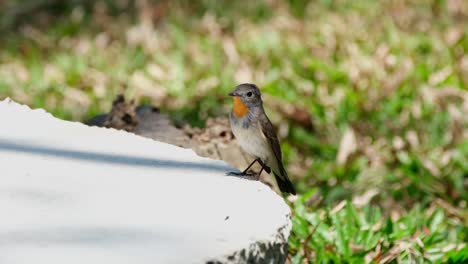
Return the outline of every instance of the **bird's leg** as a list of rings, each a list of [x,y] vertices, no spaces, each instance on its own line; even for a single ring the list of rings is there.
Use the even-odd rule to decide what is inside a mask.
[[[240,176],[249,176],[251,175],[247,174],[248,170],[252,167],[255,162],[261,162],[259,158],[258,158],[254,160],[244,171],[239,173],[237,172],[228,172],[227,175]]]
[[[255,179],[258,180],[260,179],[261,174],[263,171],[264,170],[268,173],[272,172],[271,171],[271,168],[266,165],[261,159],[258,159],[258,162],[261,166],[261,168],[259,172],[255,175]]]
[[[261,174],[264,169],[263,165],[258,173],[255,177],[256,180],[259,180]]]
[[[259,158],[258,158],[254,160],[253,161],[242,173],[243,175],[247,175],[248,170],[253,166],[254,163],[255,165],[255,162],[259,162],[261,165],[261,162]]]
[[[271,168],[266,165],[260,158],[258,161],[262,168],[263,169],[269,174],[271,172]],[[260,170],[260,173],[258,173],[259,176],[261,172]]]

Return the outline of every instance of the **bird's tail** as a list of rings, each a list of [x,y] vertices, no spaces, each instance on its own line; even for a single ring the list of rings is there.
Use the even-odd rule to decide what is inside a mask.
[[[287,174],[284,168],[280,169],[282,173],[280,174],[282,175],[277,174],[274,170],[273,173],[275,176],[278,186],[282,193],[283,192],[289,193],[295,195],[296,195],[296,192],[294,187],[292,183],[289,179]]]

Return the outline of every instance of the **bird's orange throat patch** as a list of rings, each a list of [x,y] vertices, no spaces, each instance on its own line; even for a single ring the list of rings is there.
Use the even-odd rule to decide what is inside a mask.
[[[248,113],[249,109],[242,101],[238,96],[234,96],[233,98],[234,102],[233,108],[233,112],[236,118],[241,118],[245,116]]]

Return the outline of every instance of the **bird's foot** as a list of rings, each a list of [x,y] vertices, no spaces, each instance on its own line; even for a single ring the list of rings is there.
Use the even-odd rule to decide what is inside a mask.
[[[241,176],[256,177],[256,174],[255,173],[251,173],[250,171],[246,172],[230,172],[226,173],[226,175],[231,176]]]

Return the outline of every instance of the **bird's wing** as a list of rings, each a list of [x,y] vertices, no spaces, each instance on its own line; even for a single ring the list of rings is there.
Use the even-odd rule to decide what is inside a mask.
[[[282,155],[279,142],[277,137],[274,131],[273,125],[268,118],[264,112],[260,117],[260,123],[263,135],[264,135],[271,148],[273,153],[276,158],[277,166],[279,170],[275,172],[273,168],[272,169],[276,179],[279,189],[283,192],[291,193],[295,195],[296,193],[295,189],[293,185],[289,179],[286,171],[283,166],[282,161]]]
[[[263,134],[267,140],[275,156],[277,161],[282,168],[282,155],[279,142],[274,130],[273,126],[271,122],[265,114],[263,114],[259,119],[259,120]]]

